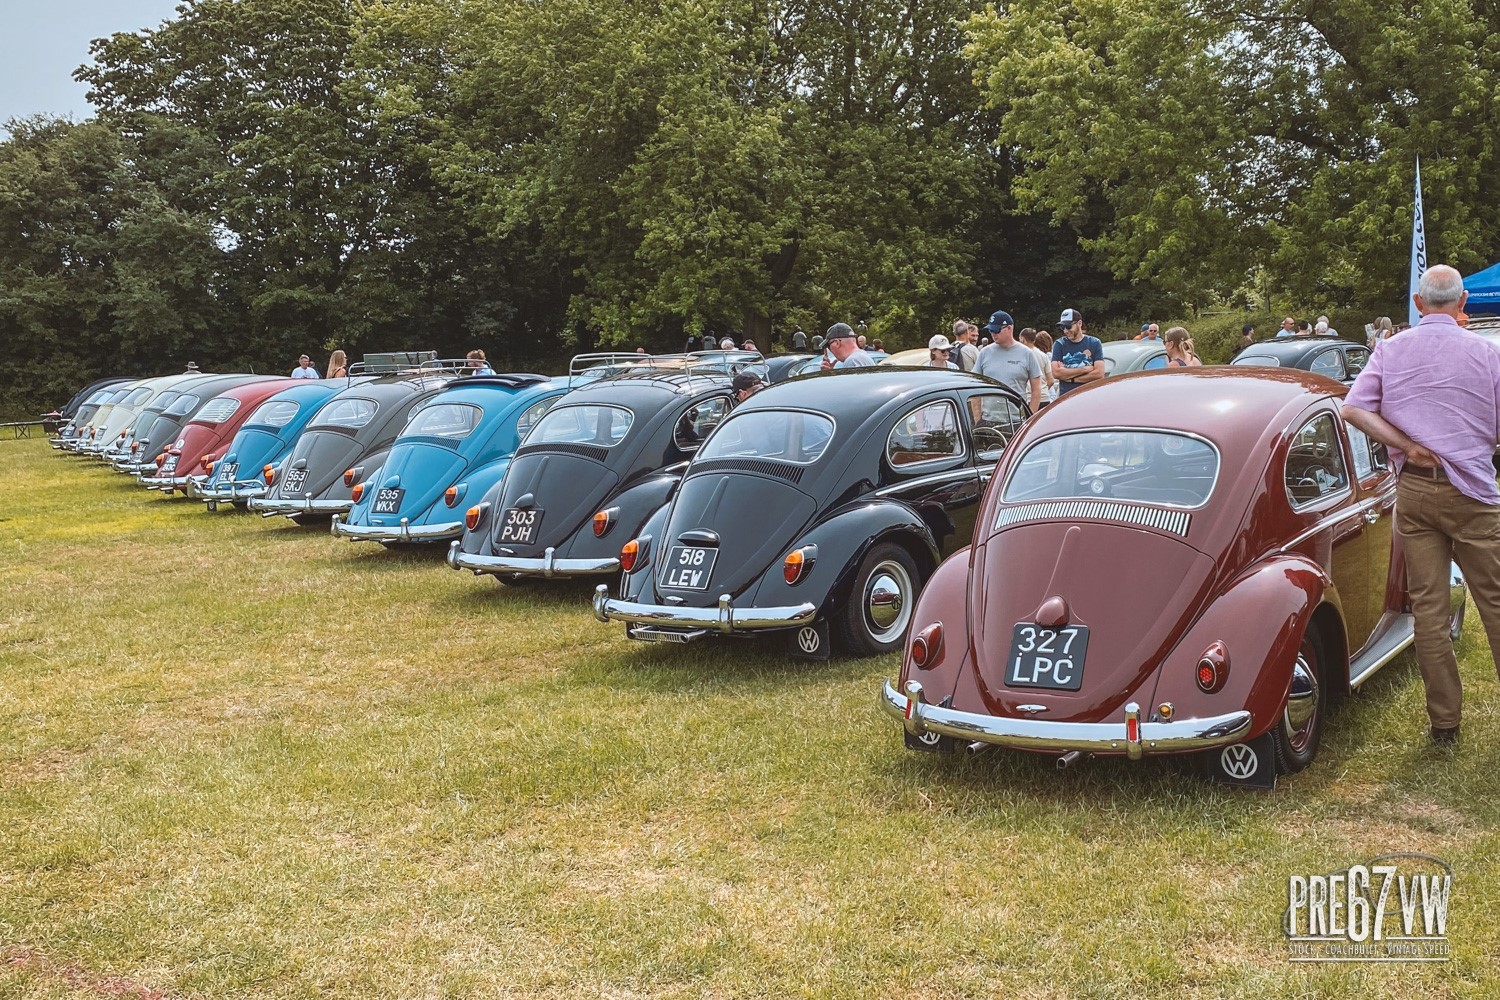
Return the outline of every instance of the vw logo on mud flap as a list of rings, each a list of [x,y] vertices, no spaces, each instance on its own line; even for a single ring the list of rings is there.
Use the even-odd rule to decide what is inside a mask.
[[[1246,744],[1236,744],[1227,747],[1221,752],[1220,765],[1226,775],[1237,780],[1247,780],[1255,775],[1259,767],[1259,756],[1253,748]]]
[[[817,627],[806,625],[800,628],[797,634],[797,641],[799,649],[805,654],[812,655],[817,654],[821,648],[822,640]]]
[[[930,731],[924,731],[914,737],[925,746],[936,746],[942,738],[942,734]]]

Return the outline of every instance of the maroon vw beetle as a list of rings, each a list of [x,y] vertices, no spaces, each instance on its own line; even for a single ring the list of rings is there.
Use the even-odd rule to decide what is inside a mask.
[[[1339,418],[1344,386],[1319,376],[1285,370],[1198,368],[1127,376],[1098,383],[1043,411],[1011,442],[985,495],[973,544],[942,563],[917,602],[898,683],[884,685],[882,707],[903,720],[908,747],[933,751],[994,745],[1057,755],[1063,767],[1083,753],[1127,756],[1199,752],[1212,777],[1261,787],[1312,762],[1332,699],[1359,686],[1414,641],[1400,547],[1392,528],[1396,478],[1384,449]],[[1454,634],[1466,601],[1462,581],[1454,575]]]

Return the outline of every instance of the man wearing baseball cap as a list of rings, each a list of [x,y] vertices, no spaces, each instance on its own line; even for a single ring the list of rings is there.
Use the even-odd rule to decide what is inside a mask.
[[[742,402],[764,387],[764,382],[758,374],[752,371],[744,370],[735,375],[732,381],[732,386],[735,402]]]
[[[873,366],[874,362],[869,355],[858,347],[855,332],[848,324],[840,322],[833,325],[828,329],[824,345],[826,353],[820,367],[823,370]]]
[[[1083,316],[1080,310],[1069,308],[1062,312],[1058,325],[1062,334],[1054,342],[1052,354],[1052,369],[1057,381],[1059,399],[1068,392],[1105,377],[1103,344],[1096,338],[1085,334]]]
[[[1003,309],[992,314],[985,328],[992,334],[992,342],[979,351],[974,372],[1007,384],[1027,401],[1032,413],[1038,412],[1041,402],[1041,369],[1033,350],[1015,339],[1013,318]]]

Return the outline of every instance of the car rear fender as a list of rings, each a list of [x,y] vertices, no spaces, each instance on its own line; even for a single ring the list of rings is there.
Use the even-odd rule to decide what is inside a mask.
[[[507,455],[487,463],[472,468],[461,474],[456,482],[450,485],[458,487],[459,491],[454,509],[461,518],[469,507],[478,504],[500,485],[503,480],[513,456]],[[447,510],[445,501],[440,497],[437,506]]]
[[[628,600],[637,600],[653,603],[658,600],[655,588],[656,570],[661,554],[667,526],[672,507],[672,502],[666,502],[646,518],[640,529],[633,535],[619,534],[618,545],[622,547],[634,537],[650,536],[652,540],[645,565],[632,573],[626,574],[622,572],[618,596]]]
[[[595,536],[592,525],[592,515],[570,539],[559,546],[558,554],[571,558],[617,557],[625,543],[643,532],[644,525],[652,516],[669,504],[682,477],[675,473],[657,473],[641,479],[604,500],[602,508],[618,510],[614,524],[604,536]]]
[[[1347,663],[1337,662],[1343,650],[1343,621],[1338,595],[1329,577],[1316,562],[1297,555],[1279,555],[1259,562],[1235,579],[1192,625],[1158,669],[1153,697],[1142,705],[1142,719],[1157,719],[1160,705],[1170,702],[1174,719],[1208,717],[1247,708],[1252,714],[1252,737],[1273,728],[1289,690],[1293,665],[1310,626],[1328,634],[1323,643],[1325,667],[1332,676],[1323,679],[1336,689],[1346,675]],[[1221,689],[1209,694],[1198,687],[1196,673],[1199,662],[1217,644],[1221,644],[1228,662],[1228,676]]]
[[[970,660],[967,587],[972,574],[970,563],[974,550],[966,545],[940,564],[923,589],[918,599],[902,655],[902,665],[899,677],[901,684],[912,678],[923,684],[926,700],[940,702],[954,694],[960,679],[973,673],[963,668]],[[914,638],[932,625],[941,623],[941,639],[927,666],[918,669],[912,664],[911,645]]]
[[[887,541],[903,546],[912,557],[923,580],[930,577],[940,560],[940,551],[927,523],[908,506],[890,501],[863,499],[820,522],[800,538],[788,542],[781,558],[776,559],[758,584],[752,602],[757,606],[773,607],[808,602],[820,606],[820,616],[841,605],[851,593],[861,561],[873,547]],[[796,585],[787,584],[783,575],[784,554],[807,545],[817,545],[816,561]]]

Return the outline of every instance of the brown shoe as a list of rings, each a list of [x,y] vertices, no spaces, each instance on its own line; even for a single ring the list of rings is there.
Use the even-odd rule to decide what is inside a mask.
[[[1455,744],[1458,740],[1460,729],[1458,725],[1447,728],[1432,726],[1430,730],[1430,737],[1433,743],[1444,745]]]

